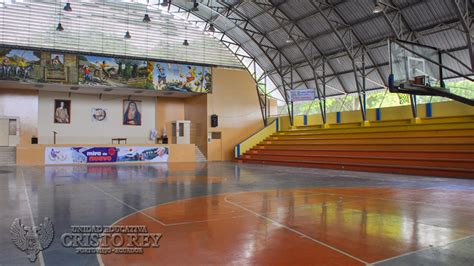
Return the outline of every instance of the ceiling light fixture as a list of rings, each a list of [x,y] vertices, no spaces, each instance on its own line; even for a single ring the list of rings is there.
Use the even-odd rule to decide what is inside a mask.
[[[383,2],[379,0],[375,0],[373,11],[374,14],[375,12],[375,14],[383,12],[385,8],[385,6]]]
[[[215,28],[213,24],[211,23],[209,26],[208,31],[211,32],[215,32]]]
[[[189,46],[189,43],[187,39],[186,38],[183,42],[184,47],[185,46]]]
[[[127,3],[127,30],[124,36],[124,39],[127,40],[131,39],[131,34],[129,32],[129,13],[130,5],[131,4]]]
[[[60,31],[60,32],[64,31],[64,29],[61,23],[58,23],[57,28],[56,26],[56,31]]]
[[[68,3],[70,2],[66,3],[63,9],[63,10],[68,12],[72,12],[72,8],[70,3]]]
[[[61,5],[62,7],[62,3],[63,2],[59,1],[59,6],[58,8],[59,12],[58,23],[56,28],[56,32],[57,31],[61,32],[64,31],[64,28],[61,23],[62,12]]]
[[[151,20],[148,14],[148,10],[149,0],[147,0],[146,8],[145,9],[145,13],[144,17],[142,21],[145,23],[147,23],[151,22]]]
[[[151,22],[151,20],[148,14],[145,14],[143,20],[143,22],[147,23]]]
[[[198,8],[199,4],[196,0],[193,0],[193,8],[190,10],[195,12],[200,10]]]

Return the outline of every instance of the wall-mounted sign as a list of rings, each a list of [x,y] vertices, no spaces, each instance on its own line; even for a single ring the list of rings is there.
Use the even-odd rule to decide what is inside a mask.
[[[169,152],[167,147],[149,147],[132,146],[128,147],[45,147],[45,164],[50,165],[73,164],[100,163],[134,162],[167,162],[168,160]]]
[[[315,99],[316,97],[316,95],[315,90],[311,89],[306,89],[304,90],[289,90],[288,93],[288,97],[289,101],[295,102],[306,101],[311,101]]]

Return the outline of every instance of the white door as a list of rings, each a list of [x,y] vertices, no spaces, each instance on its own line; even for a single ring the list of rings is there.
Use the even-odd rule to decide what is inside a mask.
[[[9,146],[9,119],[0,119],[0,146]]]

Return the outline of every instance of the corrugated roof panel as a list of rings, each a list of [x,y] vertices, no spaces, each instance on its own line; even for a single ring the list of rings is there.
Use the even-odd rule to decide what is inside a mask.
[[[278,28],[280,29],[275,30],[268,34],[267,33],[267,38],[277,47],[281,47],[287,45],[287,42],[286,42],[289,38],[289,36],[284,29]]]
[[[309,15],[314,13],[315,11],[314,7],[312,5],[309,1],[293,0],[286,0],[280,7],[281,10],[291,18],[289,19],[298,19]]]
[[[345,94],[344,88],[342,86],[338,81],[337,79],[333,79],[329,81],[328,81],[326,85],[326,95],[329,96],[333,96]]]
[[[258,5],[254,3],[250,2],[246,2],[241,4],[240,4],[237,9],[240,13],[241,13],[247,18],[252,18],[257,16],[261,13],[263,9]]]
[[[418,1],[418,3],[413,4],[402,10],[402,13],[412,30],[422,29],[455,19],[456,17],[453,6],[450,1],[442,0],[431,0],[429,1]]]
[[[300,74],[300,75],[303,80],[307,80],[314,79],[313,69],[309,66],[305,66],[303,67],[297,68],[297,70]]]
[[[365,20],[369,17],[373,17],[375,16],[372,11],[374,3],[373,0],[360,0],[356,1],[344,1],[340,4],[336,6],[336,9],[345,20],[348,24],[352,24],[358,21]]]
[[[451,55],[463,61],[464,61],[464,65],[460,63],[459,62],[459,61],[445,54],[442,58],[444,64],[449,67],[458,72],[465,75],[471,75],[473,74],[465,65],[469,63],[466,59],[470,58],[469,57],[467,50],[462,50],[460,51],[452,52]],[[446,69],[443,69],[445,79],[446,78],[457,77],[458,75]]]
[[[387,45],[383,46],[375,47],[377,48],[372,48],[370,51],[371,56],[374,61],[375,64],[384,64],[388,62],[389,60],[388,47],[388,43],[387,41]]]
[[[349,57],[345,56],[341,56],[343,57],[333,58],[335,59],[330,59],[329,62],[333,67],[336,72],[338,73],[347,71],[352,70],[352,62]]]
[[[355,80],[354,74],[352,72],[346,74],[340,75],[340,77],[343,83],[343,85],[346,91],[349,93],[357,92],[357,86]]]
[[[254,26],[255,27],[261,32],[266,32],[271,31],[277,28],[279,28],[279,23],[273,18],[271,14],[267,13],[265,13],[252,18],[250,18],[250,20]]]
[[[331,28],[322,15],[318,14],[313,15],[302,20],[297,23],[303,31],[307,33],[308,36],[316,36],[319,34],[326,32],[330,32]]]
[[[422,43],[428,45],[441,49],[446,50],[467,46],[466,35],[464,32],[461,32],[461,29],[451,29],[451,30],[436,32],[432,34],[422,36],[421,41]]]
[[[354,31],[359,37],[363,42],[368,43],[386,38],[393,36],[392,30],[385,20],[381,15],[370,20],[357,24],[352,27]]]
[[[282,50],[283,53],[290,61],[295,62],[306,60],[305,57],[306,56],[302,54],[296,45],[292,45],[287,47]]]
[[[341,51],[345,49],[344,46],[334,33],[329,34],[323,35],[315,39],[314,38],[314,42],[321,51],[324,54],[328,54],[337,51]]]

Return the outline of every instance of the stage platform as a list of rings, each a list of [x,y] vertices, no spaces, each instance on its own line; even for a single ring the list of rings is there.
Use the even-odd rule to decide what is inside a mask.
[[[86,164],[117,163],[115,164],[169,162],[169,163],[186,162],[195,162],[196,158],[195,154],[196,144],[168,144],[164,145],[156,144],[55,144],[32,144],[30,145],[18,145],[16,151],[16,164],[20,166],[43,165],[63,165]],[[160,153],[159,161],[151,159],[146,155],[152,153]],[[62,156],[69,158],[62,158],[55,154],[51,155],[53,153],[62,153]],[[73,151],[70,155],[63,155],[68,151]],[[71,157],[77,157],[77,153],[84,158],[70,158]],[[100,156],[101,153],[106,156]]]

